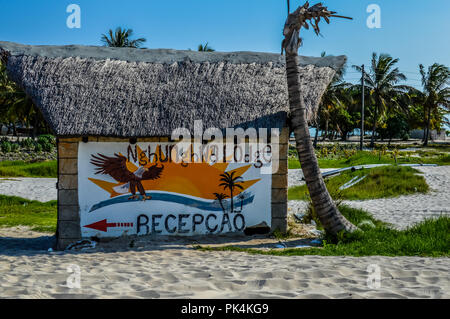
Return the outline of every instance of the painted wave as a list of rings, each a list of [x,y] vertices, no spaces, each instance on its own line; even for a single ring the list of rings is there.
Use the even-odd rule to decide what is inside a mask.
[[[218,200],[204,201],[206,200],[200,200],[180,194],[169,193],[151,192],[146,192],[146,195],[152,197],[149,201],[160,201],[176,203],[203,210],[208,211],[222,211],[222,208]],[[125,195],[102,201],[92,206],[89,212],[92,212],[99,209],[112,205],[124,203],[129,203],[137,200],[128,200],[130,194]],[[253,202],[254,198],[254,194],[244,199],[238,199],[234,198],[235,207],[239,208],[247,205]],[[222,200],[222,204],[226,210],[230,205],[230,199],[225,199],[227,200]]]

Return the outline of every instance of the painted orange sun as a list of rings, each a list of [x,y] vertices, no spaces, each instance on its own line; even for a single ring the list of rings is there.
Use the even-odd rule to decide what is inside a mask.
[[[211,164],[206,161],[190,163],[184,166],[179,163],[169,161],[162,163],[154,157],[151,162],[144,151],[138,145],[136,147],[140,160],[137,165],[127,159],[126,165],[129,171],[134,172],[138,170],[139,166],[148,166],[156,164],[165,165],[160,178],[153,180],[143,180],[142,185],[146,191],[163,191],[177,193],[211,200],[216,198],[214,193],[223,193],[229,195],[220,184],[221,174],[224,174],[227,170],[229,163],[219,163]],[[89,178],[90,181],[109,193],[111,198],[122,195],[124,193],[115,191],[126,183],[110,182],[93,178]],[[245,180],[239,183],[243,189],[238,188],[234,189],[233,196],[239,195],[261,179]],[[228,171],[230,173],[235,172],[233,176],[242,176],[251,166],[251,164],[245,164],[238,168]],[[160,151],[161,145],[157,145],[156,153]],[[143,165],[138,164],[141,161],[149,164]]]

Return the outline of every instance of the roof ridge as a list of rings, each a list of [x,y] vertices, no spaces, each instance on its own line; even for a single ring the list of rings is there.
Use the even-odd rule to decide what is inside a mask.
[[[0,49],[9,52],[10,55],[19,56],[23,55],[30,56],[38,56],[50,58],[61,58],[76,57],[97,60],[116,60],[130,62],[159,63],[164,64],[171,64],[175,62],[183,62],[190,61],[193,63],[217,63],[226,62],[236,64],[258,64],[265,65],[272,63],[273,67],[285,67],[285,57],[277,53],[245,51],[223,52],[203,52],[186,50],[162,49],[111,48],[100,46],[66,45],[26,45],[10,42],[4,42],[0,41]],[[313,65],[317,67],[329,67],[336,70],[342,66],[346,60],[346,56],[309,57],[305,56],[299,56],[300,66]]]

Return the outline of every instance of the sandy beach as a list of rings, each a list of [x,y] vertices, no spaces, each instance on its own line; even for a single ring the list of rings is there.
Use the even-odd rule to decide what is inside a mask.
[[[193,248],[197,244],[210,245],[234,244],[241,247],[266,248],[275,248],[279,242],[275,239],[262,239],[257,237],[217,238],[160,239],[156,240],[139,238],[131,243],[130,239],[119,239],[109,243],[102,243],[94,249],[78,252],[53,252],[48,250],[54,243],[54,236],[31,231],[24,227],[0,229],[0,298],[450,298],[450,285],[448,271],[450,264],[450,258],[388,257],[375,256],[369,257],[273,256],[258,255],[236,252],[199,251]],[[392,223],[399,227],[405,227],[439,212],[446,213],[450,204],[449,196],[450,174],[449,167],[420,168],[433,191],[428,194],[350,203],[370,210],[376,217]],[[54,181],[40,179],[32,182],[35,186],[20,196],[44,200],[41,192],[45,185],[50,189]],[[0,184],[0,193],[7,193],[10,186],[31,182],[27,179],[3,180]],[[69,288],[67,281],[74,273],[67,270],[79,269],[81,288]],[[372,270],[380,270],[379,286],[372,284]],[[290,202],[289,208],[300,209],[304,203]],[[292,247],[302,242],[293,241],[288,243]]]
[[[390,257],[362,257],[276,256],[254,255],[237,252],[206,252],[193,249],[192,243],[172,241],[128,248],[118,245],[113,250],[97,248],[89,252],[50,252],[38,249],[51,244],[52,238],[22,229],[12,228],[6,231],[2,228],[0,238],[0,298],[7,298],[450,298],[450,286],[448,273],[450,258]],[[75,273],[67,271],[69,266],[80,272],[80,288],[68,288],[67,279]],[[379,286],[370,284],[371,272],[369,267],[379,267],[380,275]],[[19,246],[28,248],[21,250]]]

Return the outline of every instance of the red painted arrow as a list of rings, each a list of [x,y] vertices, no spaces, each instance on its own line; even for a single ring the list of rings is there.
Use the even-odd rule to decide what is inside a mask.
[[[108,223],[106,219],[87,225],[83,226],[89,228],[91,228],[97,230],[104,231],[102,232],[107,232],[108,227],[133,227],[133,223]]]

